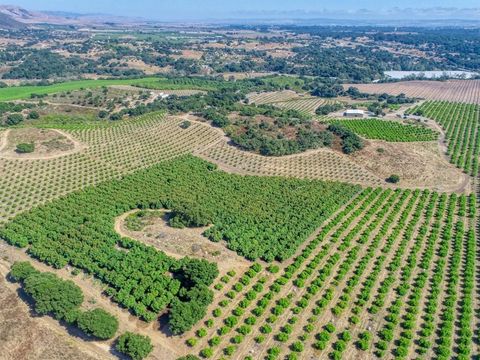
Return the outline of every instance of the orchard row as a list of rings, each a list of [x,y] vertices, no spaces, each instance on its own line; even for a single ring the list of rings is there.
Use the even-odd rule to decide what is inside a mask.
[[[344,208],[327,221],[313,240],[294,258],[283,265],[271,265],[251,277],[241,277],[236,283],[230,284],[230,278],[223,278],[217,284],[216,304],[206,321],[187,334],[186,343],[189,352],[205,358],[273,359],[330,358],[414,358],[420,356],[431,358],[446,359],[456,356],[467,359],[474,352],[473,335],[473,288],[475,237],[474,226],[476,211],[475,197],[442,194],[426,191],[366,189]]]

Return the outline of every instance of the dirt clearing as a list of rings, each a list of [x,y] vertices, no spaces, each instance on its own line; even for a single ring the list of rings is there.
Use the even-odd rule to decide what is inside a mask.
[[[10,129],[0,134],[0,157],[11,159],[49,159],[72,154],[83,150],[85,146],[76,140],[70,135],[59,130],[54,130],[30,128],[22,128],[18,129]],[[30,153],[20,153],[16,150],[18,144],[34,144],[34,151]]]
[[[156,211],[154,216],[144,217],[147,219],[139,221],[140,226],[134,230],[129,224],[129,219],[140,211],[138,210],[132,210],[117,218],[115,222],[115,230],[122,236],[131,238],[152,246],[164,252],[168,255],[177,258],[181,258],[186,256],[200,258],[217,263],[221,273],[226,273],[227,271],[241,267],[249,267],[251,263],[226,248],[226,244],[221,242],[215,243],[206,238],[202,234],[209,227],[188,228],[180,229],[174,228],[168,225],[168,220],[171,212],[164,210],[160,211]]]
[[[432,190],[443,192],[469,192],[470,188],[470,184],[469,177],[453,165],[448,162],[441,153],[436,142],[391,143],[383,141],[369,141],[369,145],[359,152],[351,156],[353,161],[384,179],[393,174],[399,175],[401,180],[399,185],[403,187],[411,187],[428,188]]]
[[[74,339],[51,318],[32,316],[29,305],[19,297],[18,285],[6,282],[4,275],[10,270],[3,260],[0,264],[0,309],[0,359],[21,360],[27,359],[32,360],[48,359],[53,360],[61,360],[65,359],[76,360],[114,359],[108,352],[96,351],[87,344],[80,344]]]

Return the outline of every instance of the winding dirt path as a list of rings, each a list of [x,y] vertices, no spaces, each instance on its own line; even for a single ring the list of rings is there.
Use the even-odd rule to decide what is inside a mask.
[[[0,153],[2,152],[7,145],[8,143],[8,136],[11,130],[9,128],[2,133],[0,133]]]
[[[448,145],[445,132],[443,128],[434,120],[429,118],[424,117],[420,117],[421,120],[426,121],[430,128],[440,133],[440,135],[437,142],[440,153],[443,159],[451,164],[451,160],[448,154]],[[454,188],[452,192],[460,193],[464,193],[471,190],[472,184],[472,179],[469,175],[462,171],[462,180],[460,184],[455,188]]]

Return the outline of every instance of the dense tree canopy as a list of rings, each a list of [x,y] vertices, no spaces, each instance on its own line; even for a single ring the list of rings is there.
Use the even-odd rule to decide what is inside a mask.
[[[329,125],[328,129],[337,135],[342,139],[342,149],[344,153],[349,154],[355,151],[362,149],[364,146],[363,140],[356,134],[352,131],[345,127],[337,123]]]
[[[104,310],[99,308],[83,312],[80,309],[84,299],[82,290],[71,280],[64,280],[52,273],[38,271],[28,262],[15,262],[12,266],[9,275],[13,280],[21,283],[25,292],[32,298],[35,312],[41,315],[52,315],[58,320],[64,320],[68,323],[77,326],[86,334],[103,340],[112,338],[115,334],[118,328],[118,320],[113,316]]]
[[[165,208],[174,209],[193,202],[199,206],[195,211],[203,210],[211,215],[212,225],[205,233],[210,239],[226,239],[229,248],[251,259],[262,257],[267,260],[287,259],[318,225],[360,189],[356,186],[318,181],[261,177],[246,177],[228,174],[217,170],[209,163],[189,155],[178,159],[164,162],[145,170],[72,194],[20,215],[0,230],[0,237],[17,246],[29,246],[28,254],[57,268],[70,264],[96,276],[107,286],[106,292],[137,315],[147,320],[154,320],[158,313],[167,307],[199,316],[213,294],[206,287],[217,273],[215,265],[193,260],[194,265],[185,265],[189,260],[176,260],[153,248],[136,241],[120,237],[112,226],[113,219],[127,211],[137,208]],[[172,318],[176,319],[176,311],[172,311]]]
[[[83,294],[80,288],[74,284],[71,280],[66,281],[59,278],[54,274],[50,273],[35,273],[27,277],[24,281],[24,291],[31,296],[35,303],[35,311],[40,315],[51,314],[57,319],[64,319],[68,313],[78,308],[83,303]]]

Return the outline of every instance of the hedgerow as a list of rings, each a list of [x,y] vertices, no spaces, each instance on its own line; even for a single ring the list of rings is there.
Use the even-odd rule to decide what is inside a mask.
[[[15,262],[12,266],[10,276],[13,280],[21,283],[23,290],[32,298],[34,311],[41,315],[51,315],[58,320],[63,320],[72,325],[75,325],[86,334],[102,340],[113,338],[118,329],[118,322],[117,318],[102,309],[98,308],[88,311],[83,312],[80,308],[83,302],[84,297],[81,289],[70,280],[64,280],[52,273],[38,271],[28,262]]]

